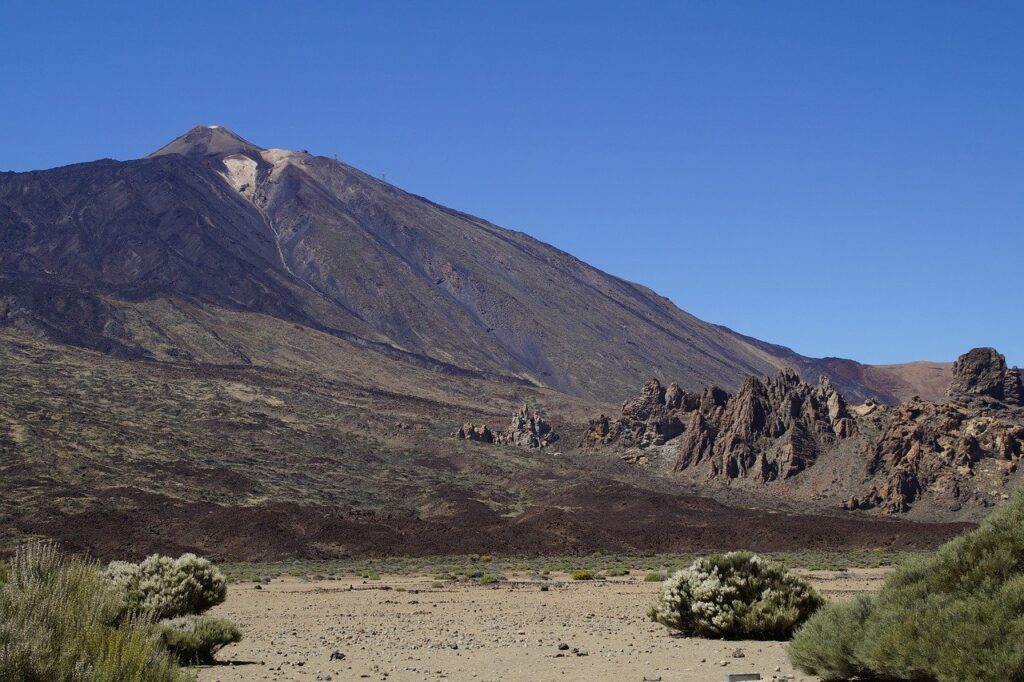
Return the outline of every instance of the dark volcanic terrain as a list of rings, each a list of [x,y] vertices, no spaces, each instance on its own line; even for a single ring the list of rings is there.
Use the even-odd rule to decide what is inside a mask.
[[[22,334],[0,333],[0,357],[6,370],[4,399],[0,405],[0,547],[34,534],[58,538],[71,548],[107,557],[194,551],[225,560],[470,553],[532,554],[537,553],[684,551],[731,547],[767,549],[920,548],[933,546],[962,529],[963,524],[915,524],[793,504],[766,511],[717,503],[680,481],[619,460],[617,454],[576,451],[586,414],[608,406],[581,402],[553,391],[466,378],[448,378],[414,366],[403,368],[403,379],[375,383],[367,380],[395,362],[322,333],[308,331],[304,346],[284,346],[283,355],[311,353],[331,368],[321,373],[260,367],[140,362],[34,340]],[[457,440],[450,432],[463,419],[504,425],[523,400],[542,408],[561,440],[541,450]],[[291,326],[273,322],[283,335],[292,336]]]
[[[838,358],[813,359],[699,320],[646,288],[605,274],[539,241],[411,195],[333,159],[254,145],[221,127],[199,126],[143,160],[94,162],[29,173],[0,173],[0,360],[5,371],[0,403],[0,550],[27,536],[46,535],[103,556],[194,550],[222,559],[492,552],[685,551],[738,546],[760,549],[933,546],[982,514],[1017,479],[1011,371],[990,354],[959,365],[954,377],[952,366],[933,362],[877,368]],[[667,389],[653,383],[617,417],[590,422],[651,376],[678,382]]]

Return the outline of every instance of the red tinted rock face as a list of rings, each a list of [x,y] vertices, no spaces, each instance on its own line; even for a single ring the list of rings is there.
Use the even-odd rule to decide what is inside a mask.
[[[994,464],[999,476],[1004,477],[1015,471],[1018,459],[1024,451],[1024,416],[1020,370],[1008,368],[1003,356],[992,348],[976,348],[961,356],[955,364],[947,402],[935,403],[913,398],[893,409],[885,432],[868,450],[868,474],[874,480],[867,493],[848,502],[846,507],[862,509],[878,508],[887,513],[905,512],[928,491],[945,507],[955,510],[974,493],[976,467],[983,462]]]
[[[842,397],[824,376],[815,387],[806,383],[793,371],[787,369],[772,377],[750,377],[735,396],[730,397],[722,409],[691,415],[685,437],[679,445],[676,469],[681,470],[708,460],[711,464],[711,475],[729,478],[752,478],[765,482],[791,477],[808,467],[833,443],[855,432],[855,424]]]

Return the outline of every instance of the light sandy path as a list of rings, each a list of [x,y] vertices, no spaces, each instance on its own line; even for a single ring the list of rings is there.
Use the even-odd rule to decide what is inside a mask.
[[[432,578],[386,577],[379,581],[345,580],[311,582],[281,578],[257,590],[253,584],[233,585],[227,601],[212,613],[236,620],[247,639],[219,653],[220,660],[237,662],[199,670],[200,682],[247,680],[385,680],[398,682],[428,680],[636,682],[660,677],[662,681],[721,682],[727,673],[759,672],[765,680],[788,675],[801,682],[815,679],[795,673],[787,661],[782,642],[733,642],[679,638],[646,619],[645,610],[655,599],[659,586],[634,577],[585,582],[550,580],[548,591],[541,591],[539,582],[512,579],[495,587],[446,582],[442,589],[431,589]],[[880,571],[863,570],[844,575],[825,572],[812,575],[812,581],[826,596],[842,598],[858,592],[878,589]],[[335,651],[344,654],[344,660],[330,660]],[[573,654],[573,648],[586,652],[585,656]],[[563,642],[570,650],[558,651]]]

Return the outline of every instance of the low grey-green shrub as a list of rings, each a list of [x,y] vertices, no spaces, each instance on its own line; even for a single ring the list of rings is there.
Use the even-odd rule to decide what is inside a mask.
[[[780,565],[747,552],[732,552],[702,558],[668,578],[663,585],[659,602],[648,614],[652,620],[691,636],[732,639],[788,639],[795,628],[801,624],[822,605],[823,600],[807,582],[791,574]]]
[[[182,682],[191,679],[181,671],[161,645],[151,624],[129,617],[123,593],[112,587],[96,564],[64,555],[51,543],[31,543],[16,550],[6,582],[0,586],[0,680],[11,682]]]
[[[789,649],[793,664],[808,673],[842,680],[843,666],[875,677],[898,680],[932,680],[940,682],[1024,681],[1024,580],[1024,489],[987,518],[979,528],[947,543],[931,558],[915,560],[901,567],[888,579],[877,597],[859,618],[851,618],[842,604],[832,605],[801,629]]]
[[[241,641],[242,633],[232,622],[220,618],[191,615],[160,621],[157,625],[162,642],[183,664],[200,664],[213,662],[215,653],[226,645]]]
[[[153,555],[138,564],[119,561],[112,562],[104,573],[111,582],[126,592],[130,606],[152,616],[156,620],[199,614],[224,601],[226,594],[226,579],[222,572],[208,560],[192,554],[185,554],[175,559],[167,556]]]

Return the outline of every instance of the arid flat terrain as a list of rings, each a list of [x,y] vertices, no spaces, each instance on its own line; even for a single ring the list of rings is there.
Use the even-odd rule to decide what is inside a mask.
[[[245,632],[245,639],[219,654],[224,664],[199,670],[199,682],[255,680],[458,680],[543,682],[575,680],[639,682],[643,680],[721,682],[727,673],[759,672],[763,679],[815,680],[796,673],[787,662],[784,642],[706,640],[677,637],[646,618],[646,610],[656,599],[661,583],[643,581],[643,573],[597,581],[574,581],[559,573],[544,582],[517,575],[495,585],[444,581],[439,588],[432,577],[384,576],[379,580],[348,579],[308,581],[289,577],[263,584],[241,583],[231,586],[227,601],[211,613],[235,620]],[[803,572],[828,599],[877,590],[888,568]]]

